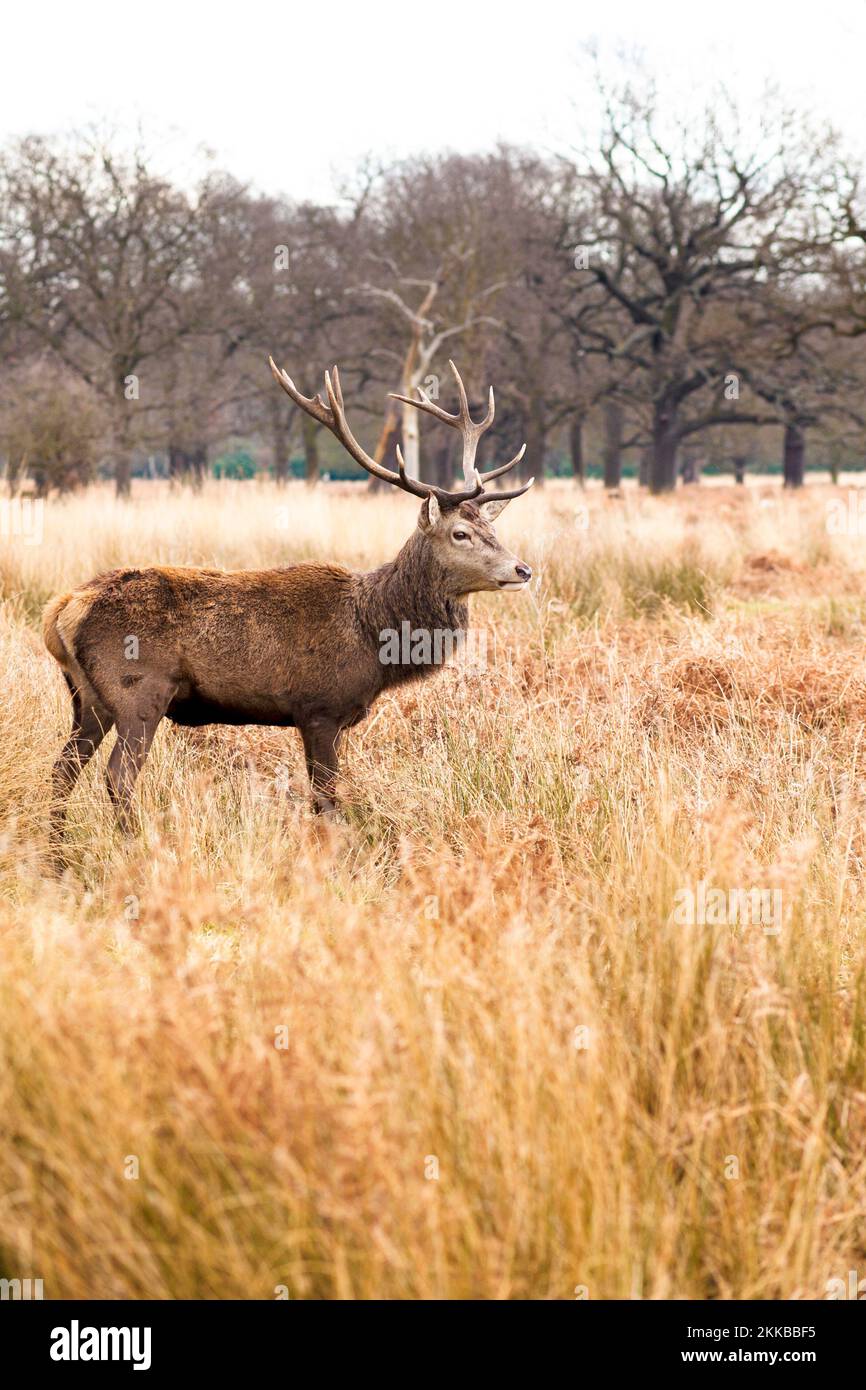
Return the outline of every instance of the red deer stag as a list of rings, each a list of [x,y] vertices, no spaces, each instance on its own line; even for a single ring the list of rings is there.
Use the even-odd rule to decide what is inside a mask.
[[[118,736],[107,767],[108,790],[123,829],[130,828],[132,790],[162,717],[190,727],[209,723],[296,726],[300,732],[316,811],[333,811],[341,730],[361,722],[383,689],[430,673],[433,665],[382,660],[383,634],[411,629],[465,634],[468,616],[466,596],[475,591],[521,589],[531,577],[531,569],[501,545],[490,524],[509,501],[525,492],[532,482],[511,492],[489,493],[484,485],[514,466],[525,452],[482,475],[475,470],[476,443],[494,421],[493,388],[484,420],[473,422],[461,377],[451,363],[459,397],[459,412],[450,415],[421,392],[419,401],[397,396],[462,433],[465,488],[454,493],[409,477],[398,450],[399,473],[384,467],[366,453],[348,427],[338,370],[325,374],[325,397],[304,397],[270,358],[273,375],[295,404],[332,432],[355,461],[369,473],[423,500],[416,530],[394,559],[370,573],[354,573],[332,563],[303,563],[265,570],[223,571],[165,566],[111,571],[48,603],[44,616],[44,640],[63,671],[73,702],[73,730],[53,769],[52,840],[60,863],[66,801],[81,771],[113,725]]]

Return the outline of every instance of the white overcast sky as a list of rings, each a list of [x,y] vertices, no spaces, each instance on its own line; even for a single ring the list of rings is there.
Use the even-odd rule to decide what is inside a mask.
[[[501,139],[555,148],[580,143],[582,122],[590,122],[591,94],[583,45],[597,40],[606,72],[615,76],[619,49],[640,52],[664,99],[674,104],[723,80],[747,111],[757,111],[765,84],[775,82],[787,99],[836,124],[856,150],[865,148],[863,61],[866,57],[866,0],[715,0],[599,0],[598,4],[528,0],[519,5],[475,0],[355,0],[328,0],[322,5],[256,0],[235,2],[84,0],[76,4],[45,0],[36,6],[7,6],[3,20],[4,63],[0,92],[0,138],[30,133],[62,133],[96,123],[131,141],[138,128],[165,169],[185,178],[194,166],[193,151],[208,146],[219,164],[260,189],[300,197],[328,198],[336,173],[349,171],[366,152],[385,157],[441,149],[480,150]]]

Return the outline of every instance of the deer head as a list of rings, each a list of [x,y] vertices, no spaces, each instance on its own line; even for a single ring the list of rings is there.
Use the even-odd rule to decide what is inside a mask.
[[[487,415],[479,422],[472,421],[464,385],[453,361],[448,361],[457,385],[460,409],[453,415],[443,409],[418,388],[419,400],[391,392],[394,398],[419,409],[460,432],[463,442],[464,488],[453,492],[407,476],[401,449],[397,448],[398,473],[388,469],[368,455],[352,434],[347,422],[338,369],[325,373],[325,402],[320,395],[303,397],[289,377],[269,358],[272,374],[294,403],[333,433],[353,459],[370,474],[423,500],[417,526],[430,546],[452,594],[459,595],[486,590],[513,590],[522,588],[531,578],[531,569],[500,544],[491,523],[512,499],[521,495],[532,486],[534,478],[516,490],[489,493],[485,484],[511,470],[524,456],[525,444],[510,461],[481,475],[474,466],[478,440],[493,423],[495,409],[493,387],[489,389]]]

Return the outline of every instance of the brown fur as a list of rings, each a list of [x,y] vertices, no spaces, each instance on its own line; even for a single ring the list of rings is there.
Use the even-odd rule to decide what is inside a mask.
[[[333,564],[308,563],[267,570],[233,571],[168,567],[111,571],[47,605],[43,628],[46,646],[62,667],[73,698],[73,731],[54,768],[54,834],[62,836],[65,801],[82,767],[114,724],[119,734],[108,765],[108,787],[123,825],[129,822],[131,790],[162,717],[180,724],[239,723],[296,726],[301,733],[316,810],[333,810],[340,731],[362,720],[384,687],[429,674],[436,666],[381,664],[381,633],[408,621],[413,629],[465,631],[467,593],[523,583],[530,572],[501,546],[481,508],[470,502],[441,513],[435,501],[423,505],[417,529],[395,560],[370,573],[357,574]]]

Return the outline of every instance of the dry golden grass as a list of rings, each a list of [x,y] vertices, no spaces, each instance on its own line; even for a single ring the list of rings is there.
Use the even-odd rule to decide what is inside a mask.
[[[531,594],[474,600],[473,623],[490,629],[488,672],[454,670],[383,701],[346,743],[345,825],[323,827],[309,817],[297,735],[267,730],[161,731],[140,784],[141,832],[127,843],[115,834],[102,784],[106,748],[84,775],[70,807],[73,866],[62,883],[44,877],[48,770],[69,725],[67,693],[36,635],[39,607],[53,593],[112,565],[165,560],[244,567],[318,555],[365,567],[391,555],[413,523],[414,507],[400,498],[222,483],[195,497],[146,487],[125,507],[102,491],[46,509],[44,542],[1,541],[0,873],[0,1276],[43,1278],[47,1297],[99,1298],[306,1297],[688,1297],[807,1298],[866,1262],[866,924],[861,740],[866,699],[864,540],[827,535],[828,489],[707,488],[670,500],[585,498],[562,486],[514,505],[499,530],[540,572]],[[778,936],[756,924],[678,925],[677,893],[699,883],[779,889],[785,912]]]

